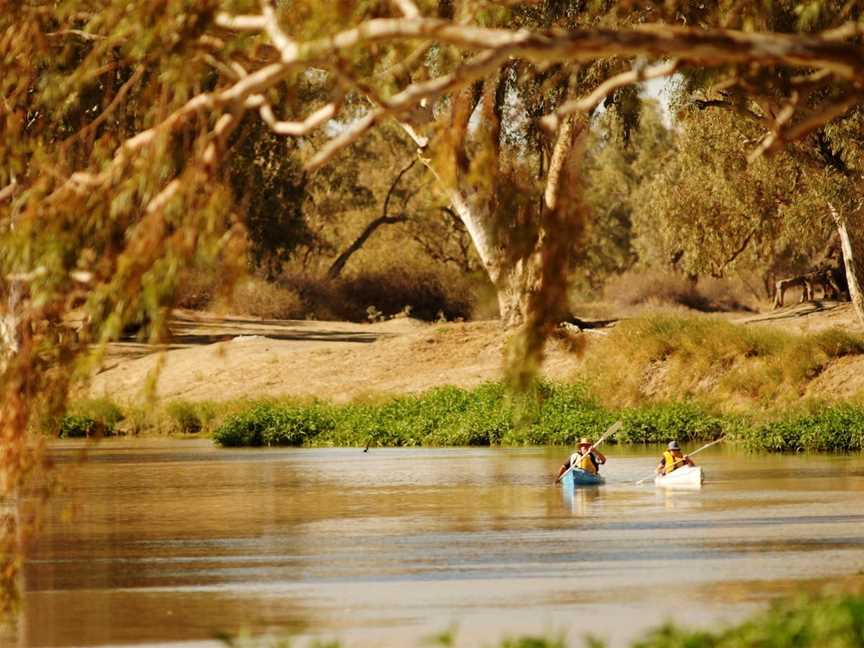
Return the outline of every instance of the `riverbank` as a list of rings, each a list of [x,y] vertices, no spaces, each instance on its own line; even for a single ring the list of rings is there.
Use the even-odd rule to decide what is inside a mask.
[[[201,354],[198,348],[177,349],[160,359],[149,355],[133,361],[158,364],[141,379],[151,386],[159,361],[165,364],[158,376],[155,400],[118,399],[131,391],[118,381],[112,396],[75,402],[66,418],[48,428],[66,437],[106,434],[212,434],[221,445],[393,446],[500,445],[571,445],[577,436],[598,435],[616,419],[625,424],[615,440],[625,443],[708,440],[724,436],[751,449],[775,451],[860,451],[864,445],[864,336],[836,327],[804,332],[764,325],[764,318],[737,324],[724,318],[658,311],[622,321],[595,334],[566,332],[551,341],[544,377],[533,394],[513,397],[500,382],[502,333],[485,330],[490,323],[423,325],[409,320],[384,322],[368,329],[368,340],[349,330],[332,332],[341,342],[311,334],[287,343],[298,357],[261,362],[258,346],[280,344],[277,332],[261,324],[260,334],[206,344],[211,356],[223,351],[221,373],[207,363],[202,369],[214,384],[225,381],[257,383],[250,368],[270,375],[275,367],[282,370],[282,390],[236,390],[231,398],[203,399],[197,390],[181,399],[167,398],[159,386],[180,379],[169,371],[171,353]],[[375,380],[357,356],[391,364],[387,380]],[[568,337],[588,336],[581,354],[568,352]],[[318,381],[326,366],[329,378],[328,388]],[[823,315],[837,324],[836,308]],[[346,344],[341,355],[332,347]],[[468,378],[466,363],[475,362]],[[479,380],[492,374],[500,380]],[[349,380],[353,388],[339,390]]]
[[[361,398],[423,393],[446,384],[468,389],[505,379],[501,353],[507,338],[497,321],[427,324],[405,317],[367,325],[339,322],[264,320],[182,311],[171,322],[174,340],[163,349],[130,341],[112,344],[86,389],[77,398],[108,398],[120,403],[141,405],[176,401],[213,402],[267,398],[315,398],[343,404]],[[859,329],[849,304],[805,304],[762,314],[699,314],[682,309],[622,311],[595,305],[578,309],[588,319],[614,322],[590,332],[568,334],[584,341],[584,353],[573,353],[571,339],[550,339],[540,376],[550,382],[587,382],[612,403],[640,404],[652,401],[700,398],[729,410],[783,405],[804,398],[849,398],[864,390],[864,354],[847,342]]]
[[[162,410],[126,409],[107,400],[79,403],[77,412],[60,421],[60,436],[68,437],[133,433],[138,429],[167,433],[211,435],[217,444],[228,447],[247,446],[365,447],[573,445],[580,436],[598,437],[617,420],[624,424],[609,443],[642,444],[709,441],[725,436],[728,442],[753,450],[778,452],[811,451],[857,452],[864,450],[864,403],[808,401],[797,407],[768,412],[726,413],[700,402],[659,402],[627,407],[607,407],[585,385],[541,383],[533,393],[514,397],[502,383],[489,383],[470,390],[444,386],[420,395],[361,400],[346,404],[291,399],[213,403],[172,402]]]

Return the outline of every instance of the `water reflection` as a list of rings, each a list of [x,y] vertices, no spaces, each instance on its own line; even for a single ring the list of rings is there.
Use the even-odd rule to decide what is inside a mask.
[[[501,635],[575,628],[588,621],[592,631],[618,644],[675,612],[693,623],[738,618],[769,598],[822,583],[812,577],[842,579],[864,568],[861,537],[864,476],[861,457],[753,457],[718,448],[700,455],[708,477],[702,491],[664,491],[634,484],[654,468],[655,452],[613,447],[607,453],[606,486],[565,491],[549,485],[560,463],[560,449],[459,449],[215,450],[206,442],[124,441],[100,445],[87,464],[76,465],[77,446],[68,443],[53,450],[70,485],[68,498],[54,501],[46,531],[25,569],[26,607],[18,638],[19,646],[70,646],[203,640],[242,628],[347,638],[355,645],[403,646],[458,622],[460,641],[487,644]],[[683,566],[674,590],[665,587],[670,566]]]

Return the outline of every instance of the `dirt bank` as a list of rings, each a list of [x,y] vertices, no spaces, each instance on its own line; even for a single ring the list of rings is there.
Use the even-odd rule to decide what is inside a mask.
[[[175,335],[172,344],[163,349],[127,342],[112,345],[89,390],[92,396],[108,396],[125,402],[143,399],[150,377],[159,371],[155,394],[163,399],[218,400],[272,396],[313,396],[341,402],[366,394],[420,392],[444,383],[467,387],[502,378],[502,351],[504,337],[497,321],[438,324],[428,324],[405,318],[374,324],[356,324],[341,322],[264,320],[183,311],[178,313],[171,326]],[[813,332],[836,326],[853,329],[858,325],[849,304],[806,304],[757,315],[725,315],[743,326],[777,326],[794,332]],[[838,360],[811,383],[807,394],[850,395],[864,389],[864,359],[855,356]],[[580,359],[552,340],[543,372],[548,379],[567,380],[578,370]]]

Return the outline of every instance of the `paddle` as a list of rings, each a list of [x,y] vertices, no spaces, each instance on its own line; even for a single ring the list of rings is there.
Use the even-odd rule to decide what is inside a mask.
[[[691,457],[708,448],[724,440],[725,439],[725,435],[718,439],[711,442],[701,447],[693,452],[685,456]],[[636,486],[640,485],[644,482],[656,476],[656,470],[650,476],[640,480],[635,483]],[[677,459],[673,464],[673,466],[680,462],[684,460],[684,456],[680,459]]]
[[[582,455],[584,456],[588,455],[605,440],[620,429],[623,425],[622,421],[617,421],[607,429],[598,441],[591,445],[587,451]],[[556,478],[555,484],[559,483],[567,473],[568,473],[575,468],[572,464],[566,471]]]

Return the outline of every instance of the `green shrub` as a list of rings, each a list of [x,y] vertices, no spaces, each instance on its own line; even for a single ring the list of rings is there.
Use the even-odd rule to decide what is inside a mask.
[[[95,436],[104,433],[104,426],[94,419],[86,416],[76,415],[67,415],[61,418],[59,429],[59,436],[62,438],[77,438]]]
[[[374,402],[357,402],[341,406],[289,403],[259,403],[226,419],[213,436],[220,445],[259,445],[418,446],[573,445],[581,435],[597,439],[618,419],[624,424],[609,443],[658,444],[674,439],[683,442],[711,441],[725,435],[732,441],[742,442],[746,447],[777,452],[802,450],[851,451],[864,449],[864,408],[855,405],[827,406],[810,403],[811,411],[802,409],[779,419],[758,422],[745,415],[722,415],[697,403],[669,403],[613,410],[599,406],[583,385],[539,385],[536,393],[520,398],[512,397],[501,383],[487,383],[469,391],[453,387],[438,388],[425,394],[405,396]]]
[[[623,429],[618,435],[617,441],[627,443],[665,443],[671,440],[694,441],[717,438],[725,431],[722,419],[707,413],[694,404],[671,403],[673,404],[661,404],[627,410],[622,413]]]
[[[68,413],[60,419],[57,431],[60,437],[69,438],[96,436],[110,436],[114,434],[118,425],[124,418],[124,414],[118,405],[108,398],[80,400],[71,406]]]
[[[864,408],[853,405],[842,405],[828,406],[814,414],[790,414],[779,420],[767,422],[754,427],[750,434],[745,437],[746,444],[750,449],[772,451],[864,451]]]
[[[254,405],[251,409],[229,417],[214,433],[214,439],[223,446],[260,446],[264,445],[295,446],[302,445],[318,435],[333,429],[335,422],[324,407],[319,405],[303,406],[291,406],[266,403]]]
[[[822,648],[826,646],[833,648],[860,648],[864,643],[864,596],[835,596],[816,599],[812,598],[800,598],[794,601],[780,604],[754,616],[743,623],[721,632],[688,631],[672,625],[667,625],[650,633],[648,638],[634,643],[632,648]]]

